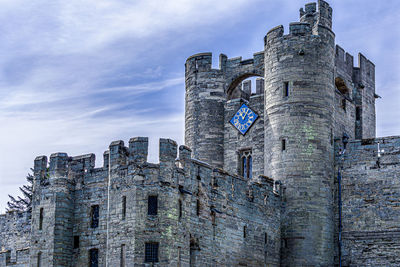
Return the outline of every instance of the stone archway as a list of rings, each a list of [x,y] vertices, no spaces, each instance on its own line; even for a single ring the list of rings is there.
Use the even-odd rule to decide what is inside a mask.
[[[245,80],[252,77],[263,77],[263,73],[253,72],[250,73],[248,72],[244,73],[239,73],[235,75],[231,78],[227,80],[226,86],[227,90],[226,92],[227,100],[238,98],[241,96],[241,92],[239,92],[238,85]]]

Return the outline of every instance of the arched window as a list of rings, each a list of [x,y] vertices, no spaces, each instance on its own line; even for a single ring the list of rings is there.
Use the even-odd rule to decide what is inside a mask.
[[[238,173],[245,178],[251,179],[252,177],[252,153],[251,149],[247,149],[239,152],[239,163],[240,161],[239,171]]]

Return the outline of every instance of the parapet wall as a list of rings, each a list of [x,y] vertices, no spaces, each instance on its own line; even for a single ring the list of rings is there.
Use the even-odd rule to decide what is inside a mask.
[[[343,224],[343,266],[398,266],[400,262],[399,258],[400,252],[400,228],[399,224],[400,218],[400,136],[363,140],[350,142],[344,157],[342,178]]]
[[[22,213],[18,212],[10,212],[0,215],[0,266],[16,266],[14,265],[23,266],[27,266],[29,263],[30,233],[31,228],[30,213],[26,212]]]
[[[343,121],[336,124],[343,124],[341,125],[337,125],[345,129],[348,134],[357,139],[375,138],[376,127],[375,108],[375,99],[377,96],[375,93],[375,65],[363,55],[359,52],[358,57],[358,66],[354,66],[354,58],[342,48],[338,45],[336,45],[335,61],[335,78],[341,80],[342,84],[339,86],[346,87],[348,91],[346,94],[342,94],[338,89],[336,91],[341,101],[346,101],[346,105],[352,108],[341,113],[341,109],[337,109],[336,116]],[[356,117],[356,111],[358,114]]]
[[[99,249],[99,264],[104,265],[108,253],[108,264],[119,267],[121,246],[124,245],[126,261],[138,264],[144,264],[145,242],[159,242],[159,260],[162,266],[185,266],[194,261],[197,266],[205,266],[211,262],[218,266],[233,266],[239,262],[248,266],[279,265],[280,251],[280,222],[281,192],[272,179],[262,176],[247,180],[201,161],[191,158],[191,150],[185,146],[178,147],[175,141],[168,139],[160,139],[159,164],[147,163],[148,145],[148,138],[138,137],[130,140],[127,148],[122,141],[113,141],[104,155],[104,166],[99,168],[94,167],[94,154],[72,157],[68,157],[64,152],[51,155],[49,173],[42,174],[41,170],[46,167],[44,156],[38,157],[35,163],[35,173],[40,174],[45,181],[38,184],[40,195],[33,209],[34,219],[38,221],[38,209],[49,206],[55,200],[54,209],[48,216],[60,215],[60,209],[70,205],[57,205],[61,200],[56,197],[44,198],[56,191],[66,193],[65,184],[74,186],[70,193],[73,204],[73,213],[63,212],[63,220],[73,221],[73,236],[79,236],[79,249],[73,249],[70,256],[75,266],[87,265],[89,249]],[[158,196],[158,215],[147,215],[148,196]],[[91,227],[90,215],[92,205],[99,205],[99,222],[96,228]],[[38,231],[34,224],[34,240],[42,240],[44,235],[51,239],[44,231]],[[33,262],[39,252],[43,253],[41,259],[51,259],[36,246],[31,253]],[[44,217],[43,228],[50,231],[52,219]],[[65,176],[69,182],[65,183]]]

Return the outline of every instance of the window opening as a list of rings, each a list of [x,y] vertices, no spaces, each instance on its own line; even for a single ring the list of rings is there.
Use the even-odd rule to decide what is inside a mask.
[[[247,226],[243,226],[243,238],[246,238],[247,234]]]
[[[157,262],[159,261],[158,256],[159,243],[153,242],[145,243],[145,262]]]
[[[283,95],[284,97],[288,97],[289,95],[289,82],[284,82],[283,91]]]
[[[360,107],[356,107],[356,121],[360,121],[361,119],[361,111]]]
[[[126,196],[123,196],[122,199],[122,220],[125,220],[126,216]]]
[[[44,215],[43,217],[44,209],[42,208],[40,208],[39,221],[39,230],[42,230],[43,224],[43,219]]]
[[[94,248],[95,249],[90,249],[89,252],[89,267],[96,267],[100,266],[98,264],[98,249]]]
[[[125,267],[126,263],[126,246],[127,245],[123,244],[121,246],[120,265],[120,267]]]
[[[196,215],[199,216],[200,214],[200,202],[198,199],[196,202]]]
[[[281,150],[284,151],[286,150],[286,139],[282,139],[281,142]]]
[[[239,153],[240,161],[239,174],[245,178],[251,179],[252,177],[252,151],[250,150],[244,150]]]
[[[75,249],[79,248],[80,242],[80,237],[78,236],[74,236],[74,244],[73,242],[74,246],[73,245],[74,248]]]
[[[148,196],[148,215],[157,215],[158,209],[158,197],[156,196]]]
[[[181,267],[181,247],[178,247],[178,262],[177,267]]]
[[[178,206],[179,211],[179,219],[183,218],[182,217],[182,201],[180,200],[179,199],[178,204],[179,208]]]
[[[42,265],[41,266],[42,258],[42,252],[39,252],[37,255],[37,267],[41,267]]]
[[[91,208],[91,228],[97,228],[99,224],[99,205],[93,205]]]

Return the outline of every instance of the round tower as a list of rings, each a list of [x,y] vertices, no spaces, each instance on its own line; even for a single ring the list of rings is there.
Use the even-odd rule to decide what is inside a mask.
[[[192,157],[206,162],[218,167],[223,167],[224,122],[224,103],[226,99],[224,87],[225,87],[225,81],[223,71],[218,69],[212,69],[212,53],[202,53],[191,56],[187,60],[185,66],[185,82],[186,86],[185,105],[185,144],[192,149]]]
[[[324,17],[320,19],[321,14],[332,14],[325,11],[317,10],[308,5],[305,12],[301,10],[302,16],[308,16],[305,22],[291,23],[289,35],[283,35],[283,26],[270,30],[265,38],[265,115],[268,119],[265,126],[265,171],[267,175],[281,181],[285,189],[284,197],[286,201],[282,216],[282,239],[281,256],[282,266],[333,266],[334,252],[333,167],[333,149],[332,138],[334,91],[334,35]],[[324,1],[320,1],[320,8],[327,8]]]

